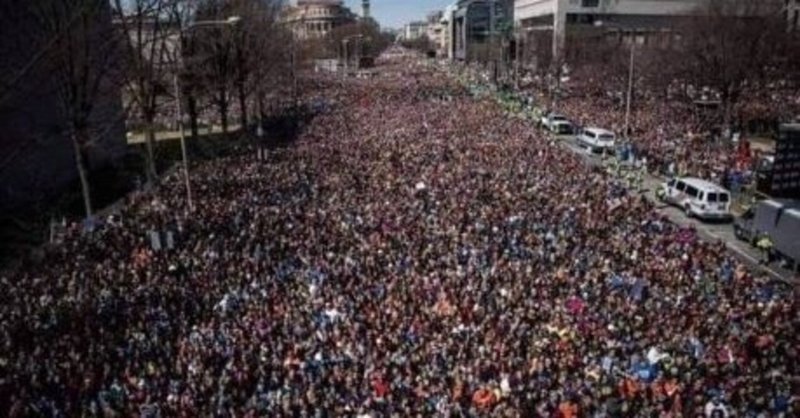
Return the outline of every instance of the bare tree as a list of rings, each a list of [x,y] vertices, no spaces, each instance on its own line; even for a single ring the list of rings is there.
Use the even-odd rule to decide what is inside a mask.
[[[707,86],[715,90],[720,96],[723,128],[729,131],[732,121],[732,111],[747,89],[756,89],[768,82],[770,70],[779,64],[784,43],[788,38],[786,34],[786,24],[781,15],[780,3],[761,0],[711,0],[679,29],[683,41],[677,44],[678,53],[673,63],[681,68],[679,72],[697,87]]]
[[[265,103],[267,95],[275,92],[282,86],[286,85],[291,75],[292,35],[288,29],[278,21],[282,5],[282,0],[250,0],[255,1],[256,5],[245,18],[243,29],[247,31],[247,40],[246,47],[240,49],[247,58],[239,63],[248,66],[244,71],[247,76],[242,85],[248,90],[255,94],[256,106],[260,125],[265,117]],[[240,102],[243,95],[240,91]]]
[[[241,21],[232,31],[229,39],[232,43],[233,53],[232,60],[234,76],[233,85],[240,110],[240,122],[243,127],[248,126],[248,103],[251,93],[263,94],[264,77],[268,77],[269,69],[276,67],[276,63],[287,56],[281,52],[288,50],[290,46],[288,42],[275,42],[279,35],[278,18],[284,3],[279,0],[230,0],[229,9],[231,14],[240,17]]]
[[[124,77],[124,89],[130,106],[135,110],[144,131],[146,155],[146,175],[149,182],[157,180],[157,171],[154,150],[155,144],[156,122],[162,100],[166,96],[171,84],[170,76],[179,64],[176,52],[180,50],[179,15],[173,11],[178,5],[178,0],[113,0],[112,9],[114,22],[121,34],[125,66]]]
[[[71,142],[82,191],[85,212],[87,217],[91,217],[93,211],[87,164],[87,156],[96,139],[102,136],[107,127],[100,125],[95,117],[98,101],[102,96],[115,88],[118,67],[117,65],[119,38],[112,29],[109,6],[106,0],[31,0],[25,5],[24,18],[31,23],[32,44],[35,50],[46,51],[41,61],[40,71],[49,73],[55,86],[60,110],[66,123],[63,127],[64,134]]]
[[[197,76],[197,80],[201,83],[200,87],[210,96],[210,100],[217,110],[223,133],[228,132],[232,91],[234,86],[235,70],[234,30],[227,26],[214,26],[196,30],[187,35],[193,44],[191,59],[192,63],[190,71]],[[211,20],[220,21],[234,15],[233,3],[229,0],[200,0],[194,18],[199,21]]]

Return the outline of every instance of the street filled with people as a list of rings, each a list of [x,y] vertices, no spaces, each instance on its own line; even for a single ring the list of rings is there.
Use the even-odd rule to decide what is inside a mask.
[[[98,221],[89,232],[77,222],[41,262],[0,273],[4,296],[0,311],[0,408],[7,416],[186,416],[410,417],[423,416],[582,417],[788,417],[800,415],[798,305],[791,291],[749,269],[725,250],[724,243],[702,241],[693,230],[672,225],[653,209],[653,204],[545,136],[525,119],[507,117],[496,101],[475,98],[448,73],[402,54],[381,63],[376,77],[344,81],[320,75],[314,95],[329,98],[331,105],[315,117],[289,147],[257,149],[191,166],[194,208],[187,206],[181,172],[170,173],[155,189],[130,196],[121,210]]]
[[[752,176],[764,151],[751,149],[751,140],[764,140],[779,122],[788,122],[800,117],[800,94],[795,90],[780,88],[765,92],[747,90],[742,94],[746,97],[731,108],[731,133],[739,142],[726,140],[718,128],[723,125],[719,95],[710,90],[674,83],[665,88],[647,87],[645,80],[636,81],[631,97],[630,115],[626,118],[626,85],[608,74],[598,73],[594,66],[586,66],[573,70],[558,88],[553,87],[554,80],[544,77],[525,77],[516,83],[513,77],[500,78],[498,83],[530,101],[544,114],[551,112],[563,115],[579,128],[599,127],[616,133],[619,145],[623,143],[633,151],[637,159],[645,162],[650,172],[674,176],[678,175],[699,177],[723,184],[729,184],[735,175]],[[460,72],[470,83],[492,86],[491,72],[477,64],[461,66]]]

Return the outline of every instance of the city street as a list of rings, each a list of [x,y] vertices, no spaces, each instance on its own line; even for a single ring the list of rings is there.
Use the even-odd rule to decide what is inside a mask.
[[[800,418],[800,276],[777,265],[800,257],[800,58],[800,1],[762,0],[601,1],[597,0],[203,0],[4,0],[0,12],[0,276],[0,415],[12,418],[42,417],[567,418]],[[728,219],[730,209],[744,212],[735,232],[756,242],[760,250],[736,239],[731,222],[706,223],[685,214]],[[607,158],[581,148],[576,137],[550,134],[578,131],[584,144],[616,154]],[[663,173],[681,173],[662,194]]]
[[[511,117],[492,97],[475,98],[449,75],[408,54],[398,54],[369,79],[319,75],[313,95],[336,100],[307,123],[294,142],[273,150],[252,142],[234,155],[198,162],[191,167],[194,206],[186,199],[183,173],[175,169],[149,190],[131,197],[114,213],[99,219],[91,232],[72,224],[41,261],[1,274],[10,303],[0,305],[0,334],[8,336],[3,359],[11,377],[3,383],[0,402],[24,417],[36,410],[71,416],[95,409],[126,416],[470,416],[561,416],[558,411],[575,410],[586,416],[682,416],[722,404],[735,411],[751,410],[750,393],[768,394],[770,406],[785,398],[796,359],[795,300],[787,289],[731,255],[725,247],[664,220],[651,205],[591,166],[596,159],[558,145],[526,120]],[[719,382],[737,381],[720,396]]]
[[[785,280],[798,285],[797,276],[788,270],[776,265],[766,266],[760,265],[759,261],[761,257],[757,249],[747,243],[736,238],[731,222],[704,222],[694,218],[687,217],[685,213],[677,207],[661,203],[656,196],[656,190],[667,179],[649,174],[643,177],[643,189],[641,193],[654,202],[658,202],[657,211],[668,217],[671,222],[684,227],[691,227],[697,230],[700,236],[704,239],[713,241],[720,240],[724,242],[728,249],[748,263],[751,267],[764,271],[777,279]],[[580,145],[574,135],[564,135],[556,137],[560,144],[565,148],[583,157],[588,164],[595,166],[602,166],[601,155],[588,152],[586,148]]]

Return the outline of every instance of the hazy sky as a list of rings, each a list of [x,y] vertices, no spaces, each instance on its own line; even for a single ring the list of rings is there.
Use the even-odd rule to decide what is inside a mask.
[[[443,10],[446,6],[455,2],[455,0],[371,0],[371,12],[373,17],[379,22],[382,27],[400,28],[406,23],[415,20],[423,20],[428,12],[438,10]],[[361,0],[345,0],[345,4],[354,12],[360,14],[361,8]]]

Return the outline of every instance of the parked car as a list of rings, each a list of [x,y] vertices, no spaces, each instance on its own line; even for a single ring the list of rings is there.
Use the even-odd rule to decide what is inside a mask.
[[[695,217],[705,220],[715,219],[720,220],[728,220],[732,218],[730,211],[731,198],[729,191],[714,183],[702,179],[686,177],[687,178],[674,178],[662,185],[662,189],[659,195],[665,202],[682,208],[689,217]]]
[[[559,122],[568,122],[568,119],[563,115],[555,113],[549,113],[546,115],[542,116],[540,122],[543,127],[547,130],[553,132],[553,127]]]
[[[593,127],[585,128],[578,137],[578,142],[588,148],[593,152],[603,151],[601,152],[613,151],[615,146],[615,134],[609,130]]]
[[[773,253],[790,264],[795,269],[800,268],[800,201],[787,199],[767,199],[759,202],[741,216],[735,219],[733,227],[736,237],[753,245],[764,235],[768,236],[773,244]]]

